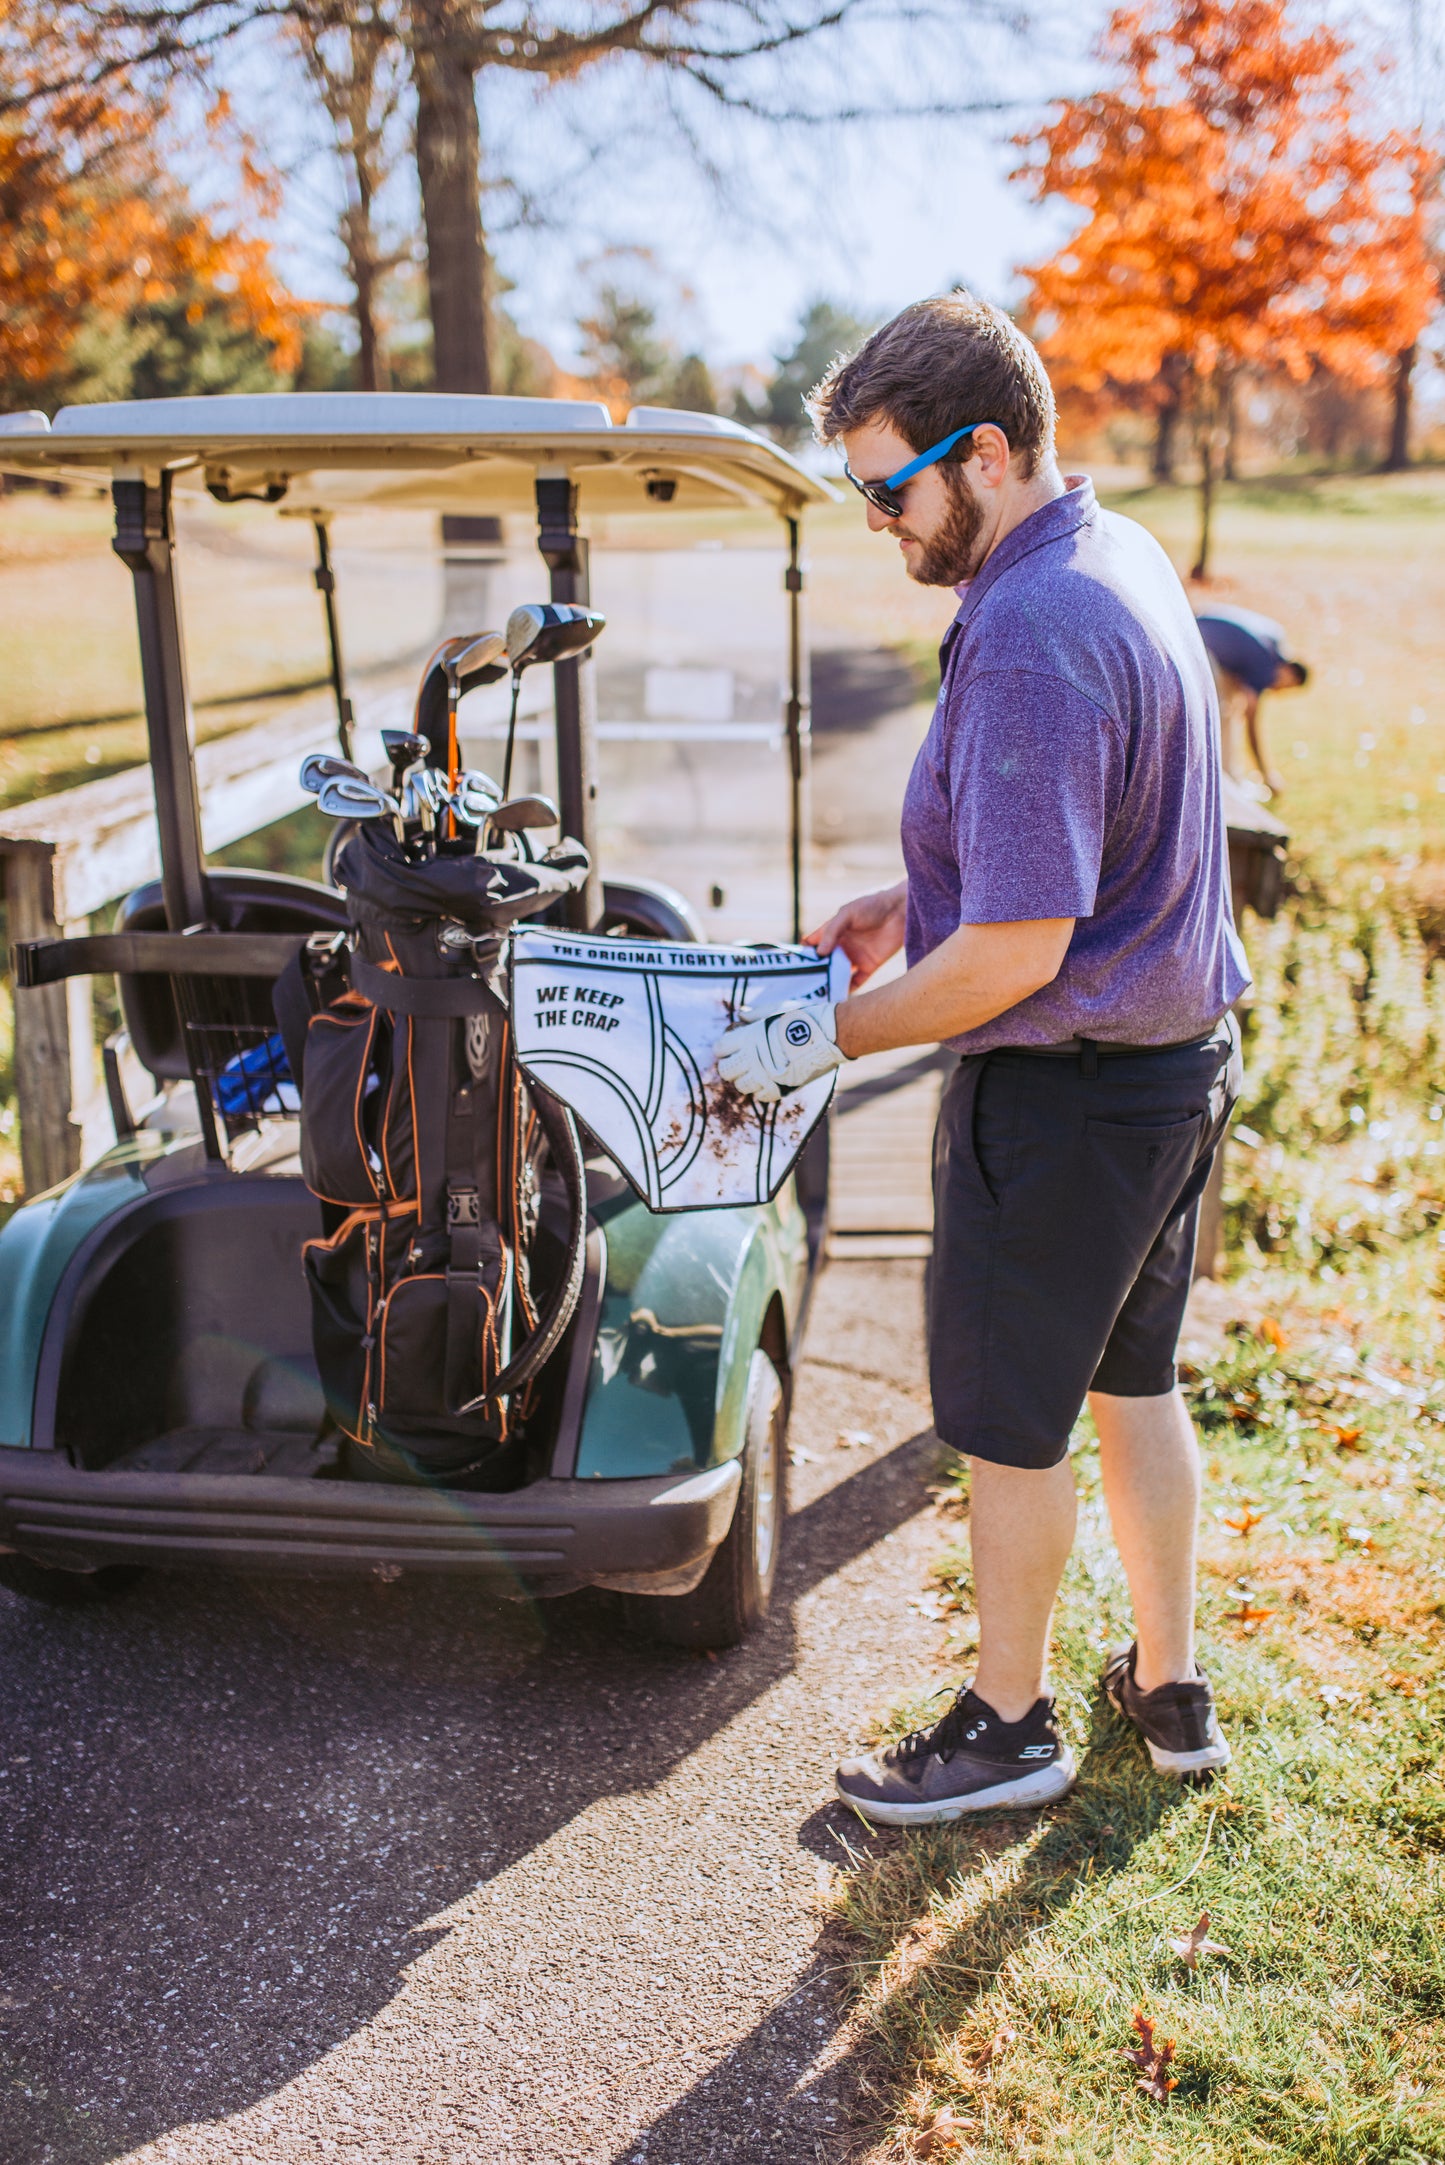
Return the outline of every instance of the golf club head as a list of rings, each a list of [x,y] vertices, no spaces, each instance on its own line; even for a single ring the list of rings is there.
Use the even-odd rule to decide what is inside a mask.
[[[503,673],[509,657],[506,634],[490,631],[473,636],[461,643],[451,642],[443,658],[445,669],[458,678],[475,676],[479,671],[494,669],[499,677]]]
[[[561,816],[556,805],[549,797],[541,795],[523,795],[508,800],[494,809],[490,815],[490,823],[498,832],[514,832],[557,825]]]
[[[428,739],[407,731],[383,730],[381,736],[383,746],[392,770],[393,789],[399,794],[401,782],[408,768],[417,761],[426,759],[430,748]]]
[[[418,820],[426,832],[432,830],[439,812],[445,809],[449,800],[445,784],[439,772],[422,760],[410,766],[403,778],[402,802],[405,818]]]
[[[467,776],[463,775],[450,799],[451,808],[464,825],[479,830],[497,809],[498,797],[492,790],[472,787]]]
[[[311,754],[303,760],[299,775],[300,787],[312,794],[317,794],[328,779],[348,777],[364,781],[368,779],[363,770],[353,763],[334,755]]]
[[[332,776],[324,780],[317,795],[318,809],[332,818],[360,818],[396,817],[398,809],[394,799],[363,776]]]
[[[498,783],[488,774],[481,770],[471,769],[463,769],[458,778],[458,788],[465,787],[478,794],[490,794],[493,803],[500,803],[502,799],[502,792]]]
[[[541,663],[553,662],[577,654],[592,644],[605,626],[606,618],[598,612],[574,604],[550,603],[521,605],[509,615],[505,638],[506,656],[514,672]]]

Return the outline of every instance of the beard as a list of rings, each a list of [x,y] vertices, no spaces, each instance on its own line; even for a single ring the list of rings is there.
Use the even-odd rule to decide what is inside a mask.
[[[961,471],[944,471],[949,507],[943,523],[927,541],[905,528],[898,529],[901,536],[919,543],[923,552],[916,562],[905,562],[909,578],[926,586],[953,587],[973,577],[979,567],[979,538],[984,522],[984,508],[969,487]]]

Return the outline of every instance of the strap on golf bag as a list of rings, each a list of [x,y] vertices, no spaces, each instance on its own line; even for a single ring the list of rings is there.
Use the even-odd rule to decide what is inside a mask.
[[[416,866],[377,822],[348,840],[337,865],[353,925],[349,935],[316,935],[277,984],[274,1004],[301,1095],[303,1176],[323,1205],[323,1236],[305,1247],[317,1365],[332,1417],[351,1440],[348,1471],[362,1478],[508,1486],[523,1477],[517,1431],[531,1384],[562,1339],[580,1296],[586,1237],[585,1171],[573,1116],[545,1089],[526,1084],[514,1060],[502,965],[509,924],[546,906],[585,876],[586,854],[564,842],[535,864],[444,850]],[[543,1215],[541,1174],[549,1157],[564,1190],[565,1224]]]

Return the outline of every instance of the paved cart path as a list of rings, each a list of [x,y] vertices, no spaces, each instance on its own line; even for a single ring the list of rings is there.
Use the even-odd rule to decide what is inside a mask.
[[[910,1607],[942,1535],[925,1493],[936,1460],[921,1383],[918,1264],[838,1263],[820,1281],[792,1428],[794,1513],[776,1612],[749,1646],[713,1662],[630,1639],[607,1596],[533,1606],[484,1604],[462,1588],[417,1581],[328,1586],[149,1577],[118,1605],[47,1613],[0,1592],[0,1837],[6,1849],[0,1929],[0,2158],[23,2165],[172,2160],[201,2165],[342,2158],[405,2165],[837,2160],[848,2153],[857,2073],[816,1891],[845,1822],[829,1802],[832,1758],[874,1707],[929,1670],[939,1629]]]

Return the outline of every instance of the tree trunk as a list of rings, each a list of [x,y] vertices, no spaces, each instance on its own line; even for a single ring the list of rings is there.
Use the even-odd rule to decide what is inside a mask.
[[[1215,452],[1213,416],[1211,411],[1200,434],[1200,532],[1197,559],[1190,571],[1191,580],[1202,583],[1208,579],[1215,480]]]
[[[389,361],[377,313],[378,259],[371,214],[370,192],[357,161],[358,201],[343,219],[343,231],[354,294],[353,311],[358,333],[358,385],[362,391],[387,391],[391,382]]]
[[[1223,393],[1224,409],[1224,433],[1222,478],[1232,483],[1238,480],[1237,463],[1238,418],[1237,380],[1231,376]]]
[[[416,153],[427,248],[429,302],[434,344],[434,380],[437,391],[482,394],[491,391],[486,255],[480,212],[480,137],[474,72],[447,50],[444,26],[432,12],[419,26],[412,58],[416,94]]]
[[[1151,458],[1151,476],[1156,485],[1172,486],[1175,480],[1175,464],[1178,427],[1183,415],[1186,372],[1183,356],[1173,352],[1165,356],[1160,368],[1160,379],[1165,394],[1157,409],[1155,437]]]
[[[1412,397],[1412,381],[1418,348],[1415,342],[1395,356],[1392,389],[1392,407],[1389,445],[1382,469],[1386,473],[1406,471],[1410,463],[1409,449]]]

